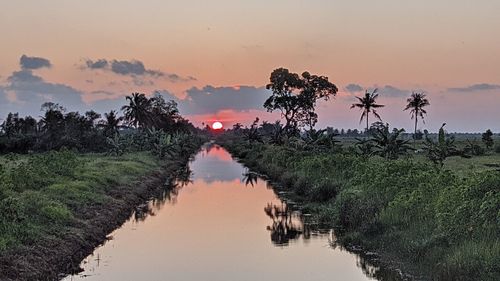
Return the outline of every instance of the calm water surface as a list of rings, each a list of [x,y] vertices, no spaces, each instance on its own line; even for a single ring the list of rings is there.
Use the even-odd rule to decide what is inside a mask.
[[[293,204],[281,200],[263,179],[250,176],[242,165],[233,160],[228,152],[216,145],[207,145],[190,164],[191,175],[188,181],[180,181],[173,191],[165,193],[139,209],[125,224],[110,235],[111,240],[96,249],[94,253],[82,262],[83,273],[67,277],[63,280],[172,280],[237,281],[250,280],[372,280],[378,269],[369,266],[355,255],[332,246],[334,237],[330,230],[319,230],[307,220],[308,216],[293,210]]]

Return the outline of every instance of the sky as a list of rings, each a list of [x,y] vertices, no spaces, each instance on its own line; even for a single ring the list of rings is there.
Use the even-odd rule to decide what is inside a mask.
[[[261,105],[269,94],[264,88],[273,69],[284,67],[298,73],[305,71],[326,76],[340,88],[336,98],[318,105],[319,121],[317,127],[364,128],[359,122],[360,112],[349,107],[366,90],[379,89],[379,102],[386,105],[379,111],[385,123],[412,131],[413,122],[408,112],[403,111],[406,99],[412,91],[425,91],[430,101],[426,123],[420,126],[434,132],[446,121],[448,131],[480,132],[489,128],[496,132],[500,131],[500,29],[500,0],[463,0],[417,1],[383,0],[375,1],[299,0],[186,0],[182,1],[152,0],[20,1],[2,0],[0,12],[0,119],[10,112],[40,116],[40,104],[47,101],[57,102],[71,110],[84,111],[90,109],[102,112],[120,108],[125,102],[124,96],[136,91],[150,95],[159,93],[178,102],[182,113],[197,125],[219,120],[227,127],[236,122],[248,124],[257,116],[264,120],[276,120],[280,115],[266,113]]]

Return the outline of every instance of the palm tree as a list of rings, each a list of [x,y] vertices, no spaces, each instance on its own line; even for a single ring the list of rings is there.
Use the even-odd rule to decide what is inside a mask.
[[[120,126],[120,123],[123,119],[123,117],[119,117],[118,118],[117,113],[114,109],[108,113],[104,113],[104,115],[105,119],[98,125],[104,129],[104,134],[109,137],[114,135],[118,133],[118,130]]]
[[[134,93],[130,96],[126,96],[126,100],[129,101],[129,105],[126,105],[121,108],[124,112],[124,118],[127,122],[135,127],[139,127],[143,128],[148,127],[151,122],[151,102],[144,94]]]
[[[416,143],[417,130],[418,120],[419,115],[422,119],[424,119],[424,115],[427,113],[424,107],[430,105],[430,104],[424,93],[413,92],[409,98],[407,100],[408,103],[405,109],[404,108],[405,111],[410,109],[411,117],[412,119],[415,118],[414,137],[414,147]]]
[[[378,104],[376,103],[376,99],[379,95],[377,93],[378,89],[374,89],[372,93],[369,93],[367,90],[364,97],[356,97],[359,101],[359,103],[356,103],[352,104],[351,109],[354,108],[358,108],[363,109],[363,112],[360,119],[360,124],[365,117],[366,117],[366,131],[368,134],[369,126],[369,114],[372,113],[377,119],[381,120],[381,118],[375,109],[376,108],[384,107],[384,105]]]

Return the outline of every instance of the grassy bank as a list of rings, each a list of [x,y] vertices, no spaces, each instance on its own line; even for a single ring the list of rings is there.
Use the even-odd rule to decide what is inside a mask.
[[[445,168],[441,169],[417,157],[390,161],[378,157],[364,158],[345,152],[314,152],[298,150],[285,146],[277,146],[265,144],[226,141],[222,144],[248,166],[265,174],[292,190],[324,222],[331,223],[338,227],[341,239],[344,243],[361,245],[367,249],[398,258],[412,264],[434,280],[500,280],[500,272],[500,173],[495,170],[484,171],[479,169],[465,175]],[[459,165],[455,163],[449,163],[451,167]]]
[[[65,152],[53,152],[31,156],[9,156],[2,158],[4,165],[0,187],[1,192],[0,213],[2,219],[0,223],[0,251],[6,251],[20,245],[35,243],[38,238],[48,235],[57,235],[66,226],[70,226],[77,216],[81,216],[80,212],[87,204],[104,203],[108,200],[107,187],[124,184],[156,169],[159,164],[155,157],[145,152],[127,154],[120,157],[108,157],[101,155],[78,155],[67,151]]]
[[[135,206],[148,199],[161,189],[165,189],[165,181],[173,176],[187,164],[190,155],[200,147],[194,144],[188,153],[180,154],[161,160],[149,152],[135,152],[117,156],[108,156],[101,154],[77,154],[67,151],[56,151],[28,156],[8,155],[2,157],[0,172],[0,280],[54,280],[59,273],[73,271],[83,257],[91,253],[94,247],[105,240],[107,234],[126,220]]]

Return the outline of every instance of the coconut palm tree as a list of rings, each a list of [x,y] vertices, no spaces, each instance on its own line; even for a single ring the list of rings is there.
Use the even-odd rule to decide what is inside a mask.
[[[384,105],[378,104],[376,102],[378,95],[377,93],[378,89],[374,89],[372,93],[369,93],[367,90],[364,97],[356,97],[359,101],[359,103],[356,103],[352,104],[351,109],[354,108],[358,108],[363,109],[363,112],[360,119],[360,124],[365,117],[366,119],[366,131],[368,134],[369,128],[369,114],[372,113],[377,119],[381,120],[381,118],[375,109],[378,108],[384,107]]]
[[[127,96],[126,99],[130,103],[121,108],[124,113],[124,119],[130,124],[137,128],[137,127],[144,128],[148,127],[151,122],[151,102],[144,94],[134,93],[130,96]]]
[[[117,113],[114,109],[108,113],[104,113],[104,120],[101,121],[99,125],[104,131],[104,135],[108,137],[114,136],[114,135],[118,133],[118,130],[120,126],[120,124],[123,119],[123,117],[119,117],[118,118]]]
[[[424,115],[427,114],[426,110],[423,108],[426,106],[430,105],[430,104],[424,93],[414,92],[413,92],[409,98],[407,100],[408,104],[406,106],[404,110],[410,110],[412,120],[414,117],[415,119],[414,134],[414,145],[415,147],[417,133],[418,119],[419,115],[422,119],[424,119]]]

